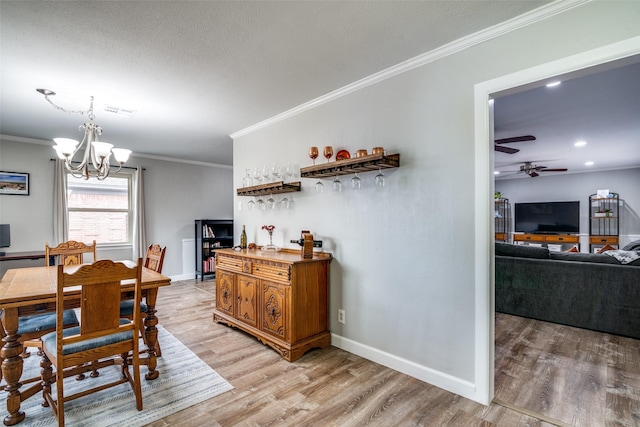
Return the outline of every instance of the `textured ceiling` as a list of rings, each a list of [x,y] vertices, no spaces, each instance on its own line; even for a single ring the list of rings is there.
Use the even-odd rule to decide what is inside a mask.
[[[141,154],[228,165],[232,164],[232,141],[228,135],[411,58],[549,3],[545,1],[125,1],[3,1],[0,5],[1,64],[0,134],[47,141],[56,136],[80,138],[75,131],[84,118],[54,110],[34,89],[47,88],[59,93],[53,100],[67,109],[87,109],[90,94],[95,97],[96,121],[105,129],[101,139]],[[126,118],[103,112],[105,104],[138,111]]]

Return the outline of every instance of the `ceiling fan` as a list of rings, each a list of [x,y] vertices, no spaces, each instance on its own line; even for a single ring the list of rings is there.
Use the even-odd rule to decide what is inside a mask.
[[[506,172],[522,173],[526,173],[531,177],[535,177],[539,176],[539,173],[544,172],[565,172],[569,170],[566,168],[548,168],[545,166],[540,166],[536,165],[532,162],[528,161],[523,163],[518,171],[508,171]]]
[[[524,135],[522,136],[512,137],[510,138],[498,139],[494,141],[494,147],[495,151],[496,151],[508,154],[515,154],[521,150],[509,147],[504,147],[498,144],[516,143],[515,142],[533,141],[537,139],[533,135]]]

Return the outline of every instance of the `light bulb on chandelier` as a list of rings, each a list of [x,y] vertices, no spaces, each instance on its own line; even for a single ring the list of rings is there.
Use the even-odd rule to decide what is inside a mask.
[[[67,110],[53,103],[49,98],[57,93],[47,89],[36,89],[39,93],[43,94],[45,98],[53,107],[66,113],[88,115],[89,121],[78,127],[80,130],[84,130],[84,136],[81,142],[67,138],[53,138],[55,143],[54,148],[59,158],[65,161],[65,167],[76,177],[83,177],[87,179],[91,176],[95,176],[97,179],[102,180],[109,176],[110,168],[110,157],[112,153],[119,166],[116,172],[120,170],[131,154],[131,150],[120,148],[113,148],[113,144],[99,141],[97,136],[102,134],[102,129],[94,122],[93,103],[93,96],[90,97],[90,105],[88,111],[75,111]],[[86,142],[84,154],[81,162],[75,166],[73,163],[73,159],[76,154]],[[94,171],[89,170],[90,163],[93,167]]]

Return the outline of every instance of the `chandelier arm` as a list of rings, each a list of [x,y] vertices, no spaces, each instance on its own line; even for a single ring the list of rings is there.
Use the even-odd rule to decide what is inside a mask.
[[[87,114],[91,112],[93,108],[93,97],[90,98],[92,98],[91,102],[91,106],[89,110],[68,110],[55,104],[49,97],[48,95],[44,95],[44,98],[56,109],[65,113],[72,114],[78,114],[83,115]]]

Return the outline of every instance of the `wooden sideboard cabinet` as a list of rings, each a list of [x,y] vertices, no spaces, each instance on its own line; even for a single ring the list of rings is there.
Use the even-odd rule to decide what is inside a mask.
[[[314,253],[313,259],[303,259],[300,255],[300,251],[283,249],[279,251],[245,250],[222,249],[216,251],[216,304],[213,314],[213,321],[238,328],[254,336],[264,344],[269,345],[289,361],[298,360],[306,351],[316,348],[324,348],[330,345],[328,305],[329,265],[333,257],[328,253]]]

